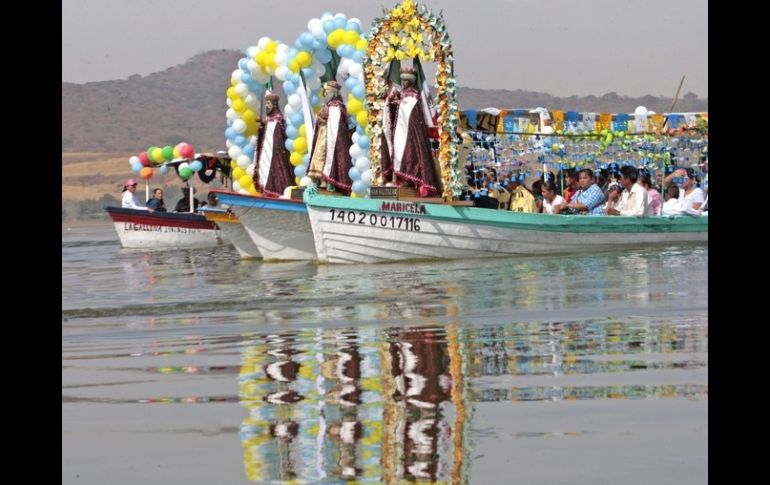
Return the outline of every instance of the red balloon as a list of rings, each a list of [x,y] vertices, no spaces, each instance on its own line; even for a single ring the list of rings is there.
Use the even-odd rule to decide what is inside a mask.
[[[193,157],[195,153],[193,147],[190,145],[185,143],[182,147],[181,145],[179,149],[181,155],[185,158],[191,158]]]
[[[146,151],[141,153],[140,152],[139,157],[140,161],[144,167],[148,167],[151,163],[149,159]]]

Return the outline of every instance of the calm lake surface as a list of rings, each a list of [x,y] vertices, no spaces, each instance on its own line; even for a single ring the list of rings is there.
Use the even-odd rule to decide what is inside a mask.
[[[352,266],[242,261],[231,246],[197,250],[146,251],[122,249],[110,222],[62,225],[62,483],[92,484],[181,483],[356,483],[699,484],[708,482],[708,246],[675,246],[580,255]]]

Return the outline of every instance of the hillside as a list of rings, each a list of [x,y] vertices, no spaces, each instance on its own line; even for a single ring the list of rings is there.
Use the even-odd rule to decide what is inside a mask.
[[[229,83],[229,77],[242,53],[235,50],[216,50],[197,55],[184,63],[144,77],[134,75],[125,80],[115,80],[82,84],[62,83],[62,152],[137,153],[152,145],[174,145],[181,141],[188,141],[199,151],[215,151],[224,148],[225,108],[225,90]],[[632,112],[636,106],[643,105],[658,112],[665,112],[671,103],[670,98],[647,96],[636,98],[621,96],[613,92],[602,96],[570,97],[556,97],[543,93],[519,90],[486,90],[460,86],[457,91],[460,109],[493,107],[504,108],[532,108],[540,106],[552,109],[604,112]],[[677,111],[704,111],[708,109],[708,102],[688,93],[676,105]]]

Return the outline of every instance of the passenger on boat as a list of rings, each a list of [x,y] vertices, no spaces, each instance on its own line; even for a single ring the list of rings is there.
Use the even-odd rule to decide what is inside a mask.
[[[660,215],[661,205],[661,196],[657,189],[653,186],[651,178],[647,173],[639,175],[639,182],[642,186],[648,193],[648,201],[650,205],[652,215]]]
[[[519,175],[513,174],[508,184],[508,191],[511,194],[508,206],[511,211],[516,212],[524,212],[535,213],[537,208],[534,195],[525,186],[521,184],[521,180]]]
[[[624,188],[619,204],[617,209],[607,209],[607,215],[615,215],[643,217],[652,215],[651,208],[649,204],[647,191],[637,182],[638,176],[638,172],[637,168],[630,166],[624,166],[620,168],[621,177],[620,181]]]
[[[570,202],[566,202],[560,205],[558,214],[573,214],[604,215],[604,208],[605,196],[601,190],[594,182],[594,178],[592,170],[588,169],[582,169],[578,174],[578,181],[580,188],[572,197]]]
[[[289,160],[289,153],[285,146],[286,138],[284,118],[278,107],[279,97],[270,90],[265,96],[265,115],[264,122],[260,128],[257,145],[256,160],[257,161],[253,176],[254,184],[263,194],[273,197],[280,197],[288,186],[292,185],[294,180],[294,172]]]
[[[550,179],[542,183],[541,191],[543,198],[543,213],[550,214],[555,214],[554,208],[564,203],[564,198],[557,193],[557,188],[555,182]]]
[[[392,138],[392,157],[394,181],[397,185],[413,186],[419,189],[421,196],[433,196],[440,190],[440,183],[436,171],[429,139],[427,135],[427,125],[424,115],[420,93],[414,86],[416,78],[415,70],[410,68],[401,68],[401,75],[402,90],[396,116]]]
[[[334,79],[325,83],[324,92],[329,98],[319,112],[317,119],[317,127],[314,134],[310,165],[308,176],[316,180],[321,188],[331,185],[347,195],[351,192],[352,180],[348,174],[352,166],[350,151],[352,140],[350,131],[348,127],[348,114],[343,100],[339,93],[341,86]]]
[[[153,197],[149,200],[148,200],[146,205],[148,209],[152,209],[159,212],[167,212],[163,198],[163,191],[159,188],[155,188],[153,191]]]
[[[182,187],[183,197],[177,201],[174,211],[182,213],[187,212],[191,212],[189,202],[189,187]],[[197,198],[193,197],[194,211],[197,211],[199,206],[200,202]],[[193,195],[196,191],[193,187]]]
[[[604,210],[605,214],[608,214],[608,209],[617,209],[619,205],[620,196],[623,189],[619,183],[615,182],[610,182],[607,193],[607,201],[604,205]]]
[[[136,198],[135,191],[136,193],[137,183],[132,179],[128,179],[125,184],[123,188],[121,204],[121,208],[128,208],[142,210],[147,210],[150,212],[154,212],[154,210],[145,206],[141,205],[140,201]]]
[[[564,186],[562,195],[566,203],[570,203],[574,195],[579,189],[579,184],[578,177],[574,168],[570,168],[562,171],[562,176],[564,180]]]
[[[666,216],[678,215],[683,213],[681,203],[679,198],[680,190],[674,183],[665,190],[665,201],[662,207],[662,211],[661,215]]]
[[[672,183],[675,177],[679,177],[683,179],[679,196],[683,211],[693,214],[697,214],[704,201],[704,195],[703,190],[696,186],[697,178],[694,169],[691,167],[678,169],[666,177],[665,182],[666,186]]]

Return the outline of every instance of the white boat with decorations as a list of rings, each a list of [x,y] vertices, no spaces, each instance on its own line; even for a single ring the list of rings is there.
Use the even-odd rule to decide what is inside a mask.
[[[264,260],[316,260],[316,249],[306,207],[302,200],[264,197],[258,195],[244,194],[221,190],[214,190],[221,204],[231,210],[238,218]]]
[[[194,213],[150,212],[144,210],[113,207],[106,207],[114,225],[122,246],[126,248],[160,249],[177,248],[199,248],[214,247],[224,243],[219,227],[214,223],[206,219],[203,215]]]
[[[577,215],[557,215],[515,212],[454,205],[391,200],[331,197],[318,194],[312,186],[304,194],[319,260],[332,263],[371,263],[417,259],[441,259],[593,252],[625,246],[642,246],[708,242],[708,216],[612,217],[592,217]]]
[[[261,258],[262,256],[246,229],[241,223],[238,217],[229,210],[217,207],[212,207],[204,206],[198,210],[207,220],[216,224],[220,229],[224,238],[232,244],[242,259],[250,259]]]

